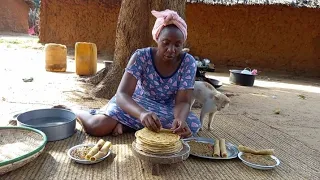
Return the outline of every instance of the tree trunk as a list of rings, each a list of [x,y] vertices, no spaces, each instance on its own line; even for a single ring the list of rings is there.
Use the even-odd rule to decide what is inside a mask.
[[[137,0],[133,1],[127,0],[122,0],[117,26],[116,35],[115,45],[114,60],[112,66],[108,72],[98,85],[93,89],[92,94],[97,97],[112,98],[115,94],[129,59],[136,49],[146,47],[151,45],[153,40],[152,39],[151,31],[154,24],[155,20],[151,13],[151,10],[155,10],[159,11],[162,10],[169,9],[177,11],[180,16],[184,17],[185,7],[185,0]]]
[[[133,1],[127,0],[123,0],[121,6],[117,25],[115,45],[115,51],[113,64],[110,70],[100,83],[97,86],[93,91],[93,94],[97,97],[104,97],[110,99],[116,92],[118,86],[122,77],[123,73],[129,59],[132,54],[136,49],[144,47],[147,43],[147,32],[149,19],[144,17],[148,17],[149,12],[144,9],[148,9],[149,5],[147,0],[137,0]]]

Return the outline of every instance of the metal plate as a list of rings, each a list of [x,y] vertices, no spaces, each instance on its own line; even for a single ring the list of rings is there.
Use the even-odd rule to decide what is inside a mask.
[[[84,146],[88,146],[92,147],[96,144],[79,144],[81,145],[77,145],[69,149],[67,153],[69,157],[73,160],[78,163],[85,164],[93,164],[98,163],[102,161],[108,157],[111,153],[111,150],[109,149],[108,153],[103,157],[95,161],[84,160],[78,159],[72,156],[71,153],[74,150],[78,148],[80,148]]]
[[[279,165],[280,164],[280,160],[276,157],[272,155],[271,154],[271,158],[272,158],[276,161],[276,165],[272,166],[265,166],[251,163],[245,160],[241,157],[243,154],[243,152],[239,152],[238,155],[239,159],[246,165],[253,168],[263,170],[267,170],[272,169]]]
[[[227,158],[219,157],[215,157],[203,156],[195,154],[192,153],[192,150],[190,150],[190,155],[191,155],[203,158],[210,159],[221,160],[225,160],[237,158],[239,152],[237,147],[234,145],[230,143],[226,142],[226,148],[228,156]],[[208,143],[212,145],[214,145],[214,139],[201,137],[193,137],[189,138],[183,139],[184,141],[188,143],[188,142],[193,141],[199,142]]]

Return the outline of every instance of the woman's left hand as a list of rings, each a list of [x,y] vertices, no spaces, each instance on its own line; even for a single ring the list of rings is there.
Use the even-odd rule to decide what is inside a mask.
[[[172,126],[173,133],[177,133],[178,134],[182,137],[183,137],[183,138],[192,136],[192,133],[186,122],[183,120],[178,119],[174,119]]]

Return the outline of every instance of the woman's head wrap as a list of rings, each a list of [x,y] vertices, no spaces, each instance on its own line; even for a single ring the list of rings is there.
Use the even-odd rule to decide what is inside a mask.
[[[181,31],[184,37],[184,40],[188,39],[187,38],[187,25],[185,21],[177,14],[177,12],[170,10],[166,9],[168,10],[160,11],[156,11],[154,10],[150,12],[157,18],[154,25],[152,32],[153,39],[156,41],[158,40],[159,35],[161,31],[165,26],[173,24],[178,27]]]

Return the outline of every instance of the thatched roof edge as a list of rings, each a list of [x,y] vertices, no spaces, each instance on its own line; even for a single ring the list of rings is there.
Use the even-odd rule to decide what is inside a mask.
[[[225,5],[229,6],[234,5],[283,5],[295,7],[299,7],[316,8],[320,8],[320,0],[186,0],[187,3],[200,3],[214,5]]]

